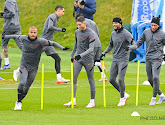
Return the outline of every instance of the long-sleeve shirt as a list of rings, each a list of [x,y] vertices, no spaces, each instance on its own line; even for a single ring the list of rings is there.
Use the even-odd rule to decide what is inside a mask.
[[[38,68],[39,63],[43,47],[46,46],[53,46],[57,47],[61,49],[65,48],[64,47],[57,43],[52,41],[49,41],[43,38],[36,38],[35,40],[31,40],[28,36],[24,35],[5,35],[5,38],[17,38],[22,41],[22,53],[21,64],[19,65],[23,66],[29,71],[35,68]]]
[[[163,48],[165,44],[165,32],[160,29],[155,32],[152,32],[150,28],[148,29],[146,29],[142,34],[140,38],[136,43],[136,44],[129,47],[131,51],[132,50],[137,49],[139,47],[146,41],[146,60],[151,60],[149,61],[158,60],[162,60],[163,58]]]
[[[45,24],[44,25],[43,31],[41,37],[42,38],[48,39],[49,40],[53,40],[53,37],[55,33],[55,31],[62,31],[62,28],[57,28],[58,21],[58,17],[56,13],[52,13],[54,14],[50,14],[46,20]]]
[[[89,19],[85,18],[86,26],[94,31],[98,37],[99,37],[99,30],[95,22]],[[99,38],[98,39],[96,39],[95,43],[95,47],[101,47],[101,43]]]
[[[124,29],[119,32],[113,31],[111,34],[110,43],[109,45],[103,53],[104,54],[105,54],[112,50],[113,47],[113,61],[128,61],[129,59],[129,51],[126,51],[126,48],[131,44],[135,44],[135,42],[133,40],[131,33],[125,29]]]
[[[82,62],[91,62],[91,64],[94,60],[94,47],[96,36],[93,30],[89,28],[85,29],[87,30],[81,31],[78,29],[75,31],[75,37],[76,41],[74,45],[74,47],[72,51],[71,58],[73,58],[76,51],[76,55],[80,55],[81,57],[81,59],[77,61]]]
[[[5,19],[5,23],[3,27],[3,30],[6,31],[20,31],[21,29],[20,23],[19,20],[19,10],[18,5],[16,1],[17,0],[6,0],[3,10],[4,11],[3,18]]]
[[[93,14],[97,13],[96,12],[96,0],[84,0],[85,2],[84,8],[82,9],[78,7],[77,9],[74,5],[74,9],[78,15],[78,13],[84,14],[83,15],[84,17],[89,19],[93,20]]]

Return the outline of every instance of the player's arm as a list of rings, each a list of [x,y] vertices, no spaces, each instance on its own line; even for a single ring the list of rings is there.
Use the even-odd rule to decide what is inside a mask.
[[[51,17],[50,16],[48,23],[48,30],[55,31],[65,32],[67,30],[64,28],[58,28],[54,26],[53,25],[54,19]]]
[[[102,54],[105,56],[105,54],[112,50],[113,46],[113,41],[111,36],[110,43],[106,49]]]
[[[128,47],[130,52],[131,51],[132,51],[138,48],[144,43],[146,39],[145,38],[145,33],[144,31],[140,38],[136,43],[131,46]]]
[[[56,42],[47,40],[42,38],[40,38],[40,42],[42,46],[53,46],[61,49],[62,50],[66,50],[71,48],[65,47],[64,47]]]
[[[4,18],[11,18],[15,16],[15,12],[13,6],[12,7],[11,3],[7,2],[6,1],[5,6],[7,8],[7,12],[6,10],[2,16]]]
[[[16,39],[20,39],[21,37],[21,35],[5,35],[1,37],[3,38],[1,39],[10,39],[8,38]]]
[[[71,59],[74,59],[74,54],[76,53],[77,47],[77,37],[74,39],[76,40],[71,54]]]

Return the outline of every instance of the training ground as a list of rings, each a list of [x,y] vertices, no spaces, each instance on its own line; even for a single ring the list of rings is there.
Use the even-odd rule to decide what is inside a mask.
[[[163,124],[165,117],[165,101],[160,105],[150,106],[148,105],[152,96],[152,90],[151,86],[142,84],[147,78],[145,70],[145,63],[140,64],[139,94],[138,106],[136,106],[136,83],[137,63],[131,63],[130,61],[128,68],[125,80],[126,88],[126,92],[130,94],[131,98],[129,99],[124,107],[117,107],[120,97],[120,95],[109,82],[106,82],[106,107],[104,107],[103,102],[103,91],[102,82],[99,82],[100,76],[99,70],[95,66],[95,74],[94,74],[96,86],[96,97],[95,101],[96,107],[91,109],[84,108],[89,103],[90,97],[89,84],[87,78],[84,68],[82,70],[78,78],[77,99],[77,107],[73,109],[70,107],[64,107],[63,104],[69,102],[71,98],[70,83],[66,84],[56,84],[56,74],[54,68],[54,61],[51,57],[47,57],[43,52],[41,59],[38,72],[36,78],[27,95],[23,101],[23,106],[22,111],[14,111],[14,106],[17,99],[17,91],[18,81],[13,81],[12,76],[13,69],[17,69],[20,63],[21,51],[17,48],[9,48],[9,56],[10,60],[11,68],[4,71],[0,71],[0,77],[7,79],[4,81],[0,81],[0,125],[30,125],[40,125],[69,124],[71,125],[76,124],[101,125],[99,124],[116,125],[123,125],[140,124],[138,125],[147,124],[152,125],[159,124]],[[62,60],[62,76],[65,78],[70,79],[70,57],[71,51],[65,51],[57,50]],[[43,62],[45,66],[44,95],[44,106],[42,111],[41,109],[41,76],[42,66]],[[165,66],[162,66],[160,77],[160,87],[164,93],[165,91]],[[112,54],[107,54],[104,59],[107,71],[107,76],[109,79],[109,71],[110,65],[112,61]],[[141,116],[130,116],[136,110]],[[159,98],[157,95],[157,102]],[[4,60],[2,64],[4,64]]]

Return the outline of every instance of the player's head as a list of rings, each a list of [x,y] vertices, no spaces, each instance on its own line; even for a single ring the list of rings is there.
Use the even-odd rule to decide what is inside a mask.
[[[81,17],[79,16],[84,16],[82,15],[84,14],[78,13],[75,18],[77,21],[77,18]]]
[[[122,26],[122,19],[119,17],[115,17],[113,20],[113,26],[114,30],[117,30],[121,28]]]
[[[33,26],[29,28],[29,32],[28,33],[29,37],[31,40],[35,40],[37,38],[38,30],[35,26]]]
[[[82,16],[81,16],[76,20],[77,26],[77,28],[82,31],[84,31],[86,29],[86,25],[85,18]]]
[[[58,17],[62,17],[64,14],[64,7],[60,5],[58,5],[57,7],[56,5],[55,12],[56,13]]]
[[[154,17],[154,15],[151,21],[151,28],[152,32],[154,32],[159,29],[160,25],[160,14],[158,17]]]

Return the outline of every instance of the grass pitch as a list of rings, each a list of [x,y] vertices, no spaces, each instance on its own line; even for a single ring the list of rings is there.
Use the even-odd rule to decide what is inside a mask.
[[[4,81],[0,81],[0,124],[3,125],[14,125],[12,124],[22,125],[22,124],[26,125],[33,124],[31,125],[60,124],[71,124],[69,125],[78,124],[92,124],[118,125],[120,124],[125,125],[138,124],[136,125],[147,124],[163,124],[165,120],[158,120],[161,119],[165,119],[165,101],[161,105],[151,106],[148,105],[152,96],[152,90],[151,86],[143,85],[142,84],[147,78],[145,70],[145,64],[143,63],[140,64],[139,94],[139,103],[136,107],[136,79],[137,63],[131,63],[130,61],[128,68],[125,80],[126,88],[126,92],[130,94],[131,96],[124,107],[117,107],[120,97],[120,95],[109,82],[106,82],[106,103],[107,107],[104,108],[103,103],[103,93],[102,82],[98,82],[101,76],[96,66],[95,69],[95,74],[94,74],[96,86],[96,97],[95,101],[96,107],[91,109],[84,108],[89,103],[90,97],[89,85],[86,74],[85,69],[83,68],[78,78],[77,101],[77,107],[73,109],[69,107],[64,107],[63,104],[69,102],[71,98],[70,84],[56,84],[56,74],[54,68],[54,60],[46,56],[43,52],[41,59],[38,72],[36,78],[23,102],[23,106],[22,111],[14,111],[14,106],[17,99],[17,90],[18,82],[13,81],[12,76],[12,71],[18,67],[20,63],[21,55],[21,51],[17,48],[9,48],[9,54],[11,69],[0,71],[0,77],[7,79]],[[61,64],[62,70],[62,76],[65,78],[70,79],[70,51],[61,51],[57,50],[62,60]],[[44,108],[45,109],[41,110],[41,73],[42,69],[41,68],[43,62],[45,66],[44,94]],[[165,66],[162,66],[160,77],[160,87],[165,93],[165,78],[164,80],[165,72]],[[104,60],[107,71],[107,76],[109,79],[109,69],[111,64],[112,58],[112,54],[107,54]],[[130,115],[136,110],[140,115],[140,117],[134,117]],[[157,95],[157,102],[159,98]]]

